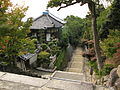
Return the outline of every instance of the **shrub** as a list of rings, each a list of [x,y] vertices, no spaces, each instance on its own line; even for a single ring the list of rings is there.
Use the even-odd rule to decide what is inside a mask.
[[[43,51],[48,49],[48,48],[47,44],[44,43],[40,45]]]
[[[110,74],[110,71],[115,67],[111,64],[105,64],[103,67],[103,69],[101,71],[102,76],[104,76]]]
[[[115,47],[115,51],[113,52],[115,52],[112,57],[112,58],[106,60],[105,63],[108,64],[113,64],[116,68],[119,64],[120,66],[120,43],[116,43],[114,47]]]
[[[108,37],[108,38],[103,41],[102,40],[101,46],[104,53],[108,58],[112,58],[113,54],[116,53],[117,47],[116,49],[117,45],[115,44],[118,43],[119,45],[120,39],[120,31],[116,30],[117,31],[111,31],[109,36]],[[115,46],[115,45],[116,45],[116,46]]]
[[[64,31],[62,31],[60,39],[58,44],[59,44],[60,47],[65,48],[68,46],[69,40],[68,34],[63,32]]]
[[[114,62],[111,64],[115,65],[116,68],[119,64],[120,66],[120,49],[117,49],[117,52],[114,54],[112,59],[110,59]]]
[[[52,55],[56,55],[54,54],[58,55],[60,51],[60,48],[57,44],[57,40],[55,40],[48,43],[48,45],[50,50],[50,54]]]
[[[45,51],[41,51],[38,55],[38,60],[37,61],[38,63],[37,64],[38,66],[42,65],[46,67],[48,66],[50,62],[49,57],[50,57],[50,53],[49,53]]]
[[[65,59],[65,50],[62,50],[57,58],[56,62],[55,63],[55,67],[56,65],[58,70],[63,70],[65,66],[66,64],[67,66],[67,63]]]
[[[41,51],[38,56],[39,59],[44,59],[49,58],[50,55],[51,54],[45,51]]]
[[[89,60],[88,65],[93,68],[94,71],[98,78],[101,78],[102,76],[109,75],[111,70],[115,67],[111,64],[105,64],[101,70],[99,72],[97,65],[98,64],[94,61],[90,61]]]

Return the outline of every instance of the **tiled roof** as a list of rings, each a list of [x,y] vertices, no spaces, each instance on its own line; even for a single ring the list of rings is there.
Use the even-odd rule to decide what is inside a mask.
[[[26,54],[19,56],[21,59],[25,60],[25,61],[30,59],[31,58],[37,54],[26,53],[28,54]]]
[[[31,27],[29,28],[32,29],[42,29],[55,28],[61,28],[63,26],[63,22],[60,21],[60,19],[55,17],[55,16],[48,12],[43,12],[43,14],[39,17],[34,20]]]

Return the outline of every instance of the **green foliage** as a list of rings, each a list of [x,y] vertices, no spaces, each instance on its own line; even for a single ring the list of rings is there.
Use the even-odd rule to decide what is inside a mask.
[[[50,0],[48,3],[47,7],[57,7],[62,5],[63,4],[68,4],[73,3],[71,2],[75,0]]]
[[[114,0],[113,4],[112,5],[111,11],[108,16],[109,21],[107,22],[109,25],[109,29],[114,29],[112,30],[116,29],[120,29],[120,17],[119,19],[120,15],[120,1],[118,0]]]
[[[120,1],[118,0],[114,0],[114,1],[110,7],[106,10],[106,14],[105,17],[106,15],[106,20],[104,20],[104,23],[102,25],[102,34],[105,34],[103,35],[108,34],[106,35],[110,34],[108,32],[111,30],[117,30],[115,29],[119,30],[120,28],[120,17],[119,19],[120,15],[120,8],[119,10],[120,6]]]
[[[111,70],[115,67],[111,64],[105,64],[101,70],[99,72],[99,69],[96,73],[97,77],[100,78],[103,76],[109,75]]]
[[[97,65],[98,64],[94,61],[89,61],[88,64],[91,68],[92,67],[97,77],[100,78],[103,76],[109,75],[111,70],[115,67],[111,64],[105,64],[101,70],[99,72]]]
[[[84,20],[84,25],[82,38],[84,39],[91,40],[93,39],[93,34],[91,33],[93,33],[91,29],[91,19],[88,15]]]
[[[48,49],[48,45],[44,43],[43,43],[40,45],[43,51],[47,50]]]
[[[54,54],[58,55],[60,51],[60,47],[56,46],[53,46],[51,50],[50,49],[51,55],[56,55]]]
[[[41,51],[38,55],[38,59],[48,59],[50,55],[51,54],[45,51]]]
[[[66,23],[62,31],[64,32],[61,34],[65,35],[63,39],[64,40],[69,40],[69,43],[74,46],[77,46],[79,44],[80,38],[81,36],[82,38],[83,27],[84,27],[83,23],[83,19],[82,19],[78,17],[73,16],[71,15],[72,16],[67,16],[65,19]],[[65,45],[67,45],[66,43]]]
[[[17,43],[21,44],[23,44],[18,46],[18,45],[15,47],[19,49],[19,51],[18,55],[22,55],[27,53],[30,52],[28,53],[33,53],[35,49],[35,43],[34,45],[35,40],[31,40],[30,38],[24,38],[26,39],[22,39]]]
[[[49,68],[48,67],[50,63],[49,56],[50,58],[50,53],[49,53],[45,51],[41,51],[38,55],[37,64],[39,66],[41,66],[45,68]]]
[[[108,37],[108,38],[103,41],[102,40],[101,46],[103,51],[106,56],[110,58],[110,57],[114,56],[113,55],[116,51],[116,47],[114,47],[116,43],[120,42],[120,31],[116,30],[115,31],[111,31],[109,36]]]
[[[57,57],[59,55],[60,51],[60,47],[57,45],[58,41],[56,40],[52,40],[54,41],[49,42],[46,44],[44,43],[40,45],[42,49],[42,50],[38,55],[38,61],[37,59],[38,64],[37,62],[38,66],[41,66],[45,68],[49,68],[50,61],[49,57],[52,56],[56,55]]]
[[[57,58],[56,62],[55,63],[55,67],[56,65],[58,70],[63,70],[65,63],[66,65],[65,58],[65,50],[62,50]],[[63,66],[63,64],[64,64],[64,65]]]
[[[11,4],[10,0],[0,0],[0,14],[4,14],[8,8],[8,7],[12,6],[12,2]]]
[[[46,7],[59,7],[57,6],[61,5],[61,0],[53,0],[48,2],[48,6]]]
[[[102,70],[101,71],[101,75],[104,76],[105,76],[110,74],[110,71],[115,67],[111,64],[105,64]]]
[[[58,41],[56,40],[54,40],[48,43],[50,50],[51,55],[58,55],[60,51],[60,47],[58,45]]]
[[[104,25],[106,21],[108,21],[107,17],[109,12],[110,12],[110,9],[111,7],[107,7],[106,9],[103,10],[103,11],[101,11],[99,17],[97,18],[97,27],[100,35],[101,35],[101,38],[103,37],[104,38],[106,35],[103,35],[105,31],[104,30],[106,30],[107,26],[104,28]],[[104,28],[104,29],[103,29]]]
[[[58,44],[60,47],[65,48],[68,46],[68,43],[69,43],[69,37],[68,37],[68,34],[66,30],[64,31],[64,29],[62,31],[60,35],[59,43]],[[66,32],[65,31],[66,31]]]
[[[99,71],[97,65],[98,64],[94,61],[88,61],[88,65],[93,68],[94,72],[97,73]]]
[[[3,61],[6,60],[11,63],[11,62],[15,62],[15,59],[16,61],[18,55],[20,55],[25,54],[29,52],[33,52],[35,50],[35,46],[33,40],[32,40],[29,38],[27,36],[30,31],[29,29],[30,25],[31,27],[32,19],[30,18],[26,20],[28,21],[24,22],[21,20],[25,17],[25,13],[27,9],[28,8],[17,6],[8,9],[8,7],[12,4],[10,4],[9,0],[8,1],[8,2],[5,0],[3,0],[2,5],[2,7],[6,7],[6,10],[1,14],[0,12],[0,56],[2,56],[1,60]]]

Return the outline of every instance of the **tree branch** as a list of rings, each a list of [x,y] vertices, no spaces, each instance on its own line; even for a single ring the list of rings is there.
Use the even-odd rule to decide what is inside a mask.
[[[67,7],[75,4],[79,2],[74,2],[72,3],[64,5],[66,6],[62,6],[56,11],[58,11],[62,8],[66,8]]]

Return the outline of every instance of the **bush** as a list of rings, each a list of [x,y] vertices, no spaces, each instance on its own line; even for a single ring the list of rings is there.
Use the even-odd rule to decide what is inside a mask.
[[[47,44],[44,43],[40,45],[43,51],[48,49],[48,48]]]
[[[115,67],[111,64],[105,64],[101,70],[99,72],[97,65],[98,64],[94,61],[89,61],[88,64],[91,68],[92,67],[95,73],[98,77],[99,78],[103,77],[101,76],[109,75],[111,70]]]
[[[108,58],[112,58],[113,54],[116,53],[116,49],[117,49],[115,46],[116,43],[120,42],[120,31],[116,31],[118,30],[114,31],[111,31],[109,36],[108,37],[108,38],[103,41],[102,40],[101,46],[104,53]]]
[[[112,62],[112,63],[116,68],[119,64],[120,66],[120,49],[117,49],[117,51],[113,56],[113,58],[111,58]]]
[[[58,55],[60,51],[60,48],[57,44],[57,40],[54,40],[48,43],[48,44],[51,56],[52,55]]]
[[[102,76],[109,75],[111,70],[115,67],[111,64],[105,64],[102,70],[101,71]]]
[[[58,70],[62,70],[66,67],[64,66],[68,64],[67,63],[65,56],[65,50],[62,50],[57,58],[56,62],[55,63],[55,67],[56,65]]]
[[[58,45],[63,48],[66,48],[68,46],[69,40],[68,33],[63,30],[62,29],[62,33],[61,31],[59,42]]]
[[[119,64],[120,66],[120,43],[116,43],[114,47],[115,48],[114,52],[115,52],[112,56],[112,58],[108,59],[106,59],[105,63],[108,64],[113,64],[116,68]]]
[[[38,55],[38,61],[37,59],[38,64],[37,62],[38,66],[42,65],[46,67],[46,63],[48,65],[50,63],[49,56],[50,58],[50,53],[49,53],[45,51],[41,51]]]
[[[50,55],[51,54],[45,51],[41,51],[38,56],[39,59],[44,59],[49,58]]]

